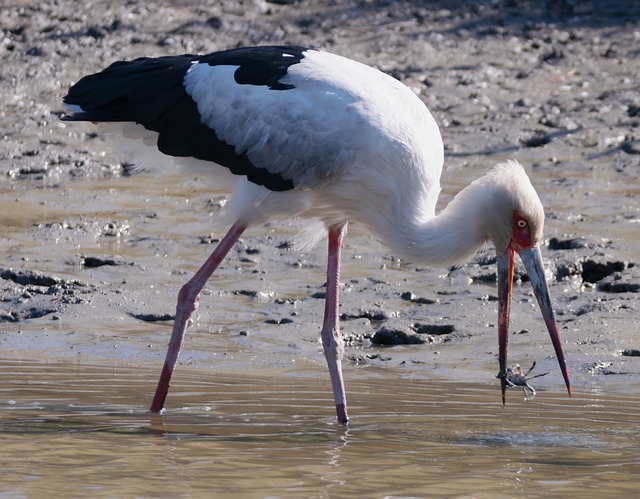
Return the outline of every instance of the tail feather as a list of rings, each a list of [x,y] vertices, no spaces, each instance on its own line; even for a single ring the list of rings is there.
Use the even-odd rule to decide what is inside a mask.
[[[73,106],[74,113],[64,118],[69,121],[119,122],[136,122],[144,125],[147,129],[159,132],[166,126],[167,114],[184,105],[189,96],[185,93],[183,85],[184,77],[195,56],[186,55],[155,58],[141,58],[131,61],[117,61],[101,72],[86,76],[73,86],[62,100],[67,108]]]

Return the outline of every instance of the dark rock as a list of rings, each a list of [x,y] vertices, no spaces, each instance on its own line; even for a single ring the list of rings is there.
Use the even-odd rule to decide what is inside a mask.
[[[344,313],[340,315],[340,320],[350,320],[364,318],[374,321],[381,321],[389,319],[389,315],[388,312],[382,309],[374,309],[368,310],[362,309],[357,313]]]
[[[389,325],[384,325],[375,333],[371,339],[371,343],[382,345],[394,345],[417,344],[421,344],[427,342],[422,337],[414,333],[409,327],[398,324],[387,324]]]
[[[47,287],[62,283],[62,279],[56,277],[43,275],[32,271],[21,271],[8,268],[0,270],[0,278],[7,280],[10,280],[16,283],[24,286],[28,285],[41,286],[45,286]]]
[[[216,30],[221,28],[223,23],[221,18],[216,16],[211,16],[213,17],[208,18],[205,24],[209,27]]]
[[[103,266],[116,266],[120,264],[112,259],[104,259],[97,257],[85,257],[81,260],[84,267],[91,268],[97,268]]]
[[[471,277],[472,281],[477,282],[485,282],[492,283],[497,281],[497,277],[496,272],[489,272],[491,273],[487,273],[474,276]]]
[[[414,324],[414,328],[417,334],[427,334],[436,336],[448,334],[454,332],[455,326],[451,324]]]
[[[587,239],[583,238],[558,239],[554,237],[550,239],[548,245],[548,249],[553,250],[566,250],[581,249],[590,248]]]
[[[589,258],[582,263],[582,279],[587,282],[595,283],[616,272],[624,270],[627,266],[626,262],[617,261],[613,262],[609,261],[605,261]]]
[[[176,316],[166,313],[162,314],[158,313],[143,313],[141,314],[130,314],[135,318],[142,321],[147,322],[161,322],[174,320]]]
[[[411,292],[403,292],[401,295],[401,299],[407,301],[412,301],[415,297],[415,295]]]

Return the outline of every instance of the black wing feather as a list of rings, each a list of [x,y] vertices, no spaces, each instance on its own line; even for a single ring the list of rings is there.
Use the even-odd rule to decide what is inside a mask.
[[[196,103],[186,91],[184,85],[184,78],[192,64],[227,65],[239,66],[234,75],[237,84],[263,85],[273,90],[288,90],[294,86],[279,82],[291,65],[300,62],[306,49],[299,47],[252,47],[233,49],[202,56],[186,55],[139,59],[115,62],[101,72],[84,77],[71,88],[63,100],[66,104],[79,106],[83,110],[62,119],[70,121],[113,122],[135,122],[152,131],[158,132],[158,149],[165,154],[178,157],[191,157],[217,163],[230,169],[234,174],[247,176],[250,181],[274,191],[290,190],[294,187],[293,181],[254,165],[244,153],[237,153],[234,146],[217,138],[215,131],[201,122]]]

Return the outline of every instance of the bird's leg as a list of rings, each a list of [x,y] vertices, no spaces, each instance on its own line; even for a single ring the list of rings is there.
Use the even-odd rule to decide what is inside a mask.
[[[345,225],[340,224],[329,228],[327,273],[324,319],[321,335],[325,356],[328,364],[336,406],[337,420],[345,425],[349,421],[347,410],[346,398],[341,365],[344,352],[344,343],[340,333],[339,324],[339,293],[341,249]]]
[[[171,379],[183,342],[188,320],[199,305],[200,291],[247,227],[244,223],[236,222],[219,243],[205,262],[195,274],[179,291],[176,309],[176,314],[173,329],[164,364],[152,403],[150,407],[150,412],[158,412],[162,410],[168,391]]]

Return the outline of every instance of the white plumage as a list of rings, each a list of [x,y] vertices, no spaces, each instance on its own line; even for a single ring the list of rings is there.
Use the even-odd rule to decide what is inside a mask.
[[[297,47],[249,47],[200,56],[176,56],[116,63],[102,72],[86,77],[71,88],[63,102],[72,113],[68,120],[119,123],[128,128],[127,134],[157,145],[158,149],[181,163],[205,162],[212,174],[224,167],[239,177],[234,195],[228,206],[236,222],[208,260],[180,292],[171,343],[151,411],[162,409],[188,320],[198,303],[201,288],[248,225],[294,215],[321,219],[330,234],[325,319],[321,333],[333,384],[338,420],[348,421],[341,367],[343,349],[338,320],[340,250],[345,227],[350,220],[364,224],[386,244],[405,257],[431,265],[458,263],[492,240],[498,256],[500,348],[500,375],[504,397],[506,382],[506,348],[514,251],[519,253],[529,271],[569,391],[569,381],[543,271],[539,248],[544,222],[543,207],[522,167],[514,162],[501,164],[463,190],[438,216],[434,216],[443,161],[443,147],[438,127],[426,107],[409,88],[378,70],[336,55]],[[144,132],[132,131],[129,123],[137,123]]]

